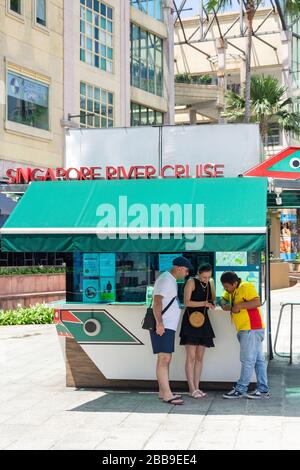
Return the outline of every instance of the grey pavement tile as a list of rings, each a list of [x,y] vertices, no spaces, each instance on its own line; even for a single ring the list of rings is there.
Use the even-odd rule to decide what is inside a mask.
[[[11,412],[19,413],[25,411],[29,409],[34,409],[34,407],[38,404],[40,400],[38,399],[24,399],[24,401],[20,395],[18,395],[18,399],[14,398],[13,400],[9,399],[7,402],[3,402],[0,406],[0,410],[3,409],[7,412],[13,411]]]
[[[95,450],[98,443],[98,441],[96,441],[91,438],[88,442],[84,442],[76,440],[77,441],[64,441],[64,440],[57,443],[52,447],[51,446],[51,450]]]
[[[3,437],[0,437],[0,450],[2,450],[6,449],[9,445],[13,444],[16,440],[16,438],[14,437],[7,438]]]
[[[133,439],[121,440],[120,440],[112,438],[108,438],[106,439],[102,442],[97,444],[96,450],[140,450],[144,449],[146,438],[142,438],[141,437]]]
[[[37,426],[35,426],[31,424],[30,425],[26,424],[27,425],[21,424],[17,424],[1,423],[0,426],[0,438],[11,439],[11,438],[15,440],[24,436],[28,436],[29,435],[37,429]]]
[[[229,428],[223,428],[222,432],[218,431],[209,430],[203,430],[195,435],[188,448],[190,450],[195,450],[199,449],[203,450],[220,449],[233,449],[235,445],[238,433],[238,431],[233,431]]]
[[[57,441],[55,440],[48,439],[44,439],[40,437],[36,439],[25,437],[27,438],[17,440],[5,448],[5,450],[47,450],[51,449],[55,445]]]
[[[91,431],[95,430],[104,429],[109,432],[116,427],[119,427],[127,418],[131,414],[127,413],[107,413],[82,413],[83,418],[82,419],[82,426],[91,429]]]
[[[254,430],[243,430],[239,432],[237,439],[235,449],[263,449],[267,450],[270,449],[275,450],[280,448],[282,440],[282,434],[280,430],[264,431],[258,429]]]
[[[210,442],[201,441],[193,443],[192,443],[187,450],[197,450],[201,451],[202,450],[206,451],[213,450],[233,450],[234,448],[234,443],[231,441],[218,441]]]
[[[0,327],[0,447],[45,448],[71,449],[75,448],[132,449],[177,449],[268,448],[299,449],[300,409],[300,364],[289,366],[287,360],[275,358],[269,365],[268,371],[272,397],[270,401],[224,400],[221,392],[210,392],[204,400],[194,400],[184,394],[185,405],[179,407],[166,405],[157,399],[157,393],[121,392],[69,388],[65,387],[65,366],[54,326]],[[281,333],[288,347],[288,328],[284,327]],[[277,328],[278,308],[273,323],[273,331]],[[276,301],[283,293],[276,292],[272,297]],[[299,344],[295,341],[295,352]],[[300,295],[295,289],[293,295]]]
[[[36,411],[32,409],[31,409],[21,413],[19,413],[9,417],[4,423],[7,424],[14,425],[12,424],[19,425],[33,425],[38,426],[44,423],[52,417],[52,413],[51,410]]]

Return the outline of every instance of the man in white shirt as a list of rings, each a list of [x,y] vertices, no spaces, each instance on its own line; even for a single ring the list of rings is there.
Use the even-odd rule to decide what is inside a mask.
[[[169,381],[169,368],[174,350],[175,335],[178,325],[181,311],[177,295],[178,295],[177,281],[185,278],[194,267],[187,258],[181,256],[174,259],[172,269],[160,275],[156,281],[154,286],[153,299],[153,310],[156,321],[156,331],[150,333],[153,351],[154,354],[158,354],[156,373],[159,386],[159,396],[165,402],[174,405],[182,405],[183,401],[180,395],[174,395],[171,391]]]

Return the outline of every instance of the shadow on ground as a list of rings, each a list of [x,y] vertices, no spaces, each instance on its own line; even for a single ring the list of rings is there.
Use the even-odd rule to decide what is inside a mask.
[[[277,416],[296,417],[300,416],[300,364],[289,365],[287,360],[277,358],[270,361],[268,369],[268,374],[271,393],[271,400],[251,400],[243,398],[236,400],[226,400],[222,398],[222,392],[212,392],[211,390],[205,398],[198,400],[192,398],[187,394],[183,394],[184,401],[184,405],[180,406],[173,406],[162,402],[156,393],[105,390],[101,390],[104,394],[103,396],[79,406],[69,411],[77,411],[91,413],[121,412],[128,413],[146,413],[157,414],[164,413],[190,415],[234,415]]]

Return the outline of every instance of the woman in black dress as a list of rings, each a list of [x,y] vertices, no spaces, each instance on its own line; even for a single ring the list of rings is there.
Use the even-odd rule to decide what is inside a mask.
[[[185,368],[190,394],[194,398],[203,398],[206,394],[199,389],[200,380],[203,364],[203,359],[205,348],[214,347],[213,339],[215,336],[208,315],[207,310],[216,308],[213,303],[215,299],[215,293],[214,282],[211,278],[212,274],[212,268],[210,264],[204,264],[199,267],[197,276],[188,280],[185,286],[184,293],[184,300],[185,310],[182,321],[180,335],[180,344],[185,345],[186,351],[186,361]],[[201,328],[196,328],[191,325],[189,321],[189,315],[195,311],[199,311],[203,313],[205,318],[204,323]]]

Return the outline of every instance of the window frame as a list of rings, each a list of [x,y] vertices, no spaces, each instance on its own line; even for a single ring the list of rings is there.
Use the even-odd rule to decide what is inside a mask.
[[[131,127],[148,126],[163,126],[165,113],[162,111],[153,108],[146,105],[141,104],[134,101],[131,101],[130,106],[130,117]],[[143,123],[141,122],[142,118],[142,108],[145,112],[146,110],[147,119],[147,123]],[[138,112],[139,122],[138,124],[134,124],[133,118],[134,116],[134,111]],[[150,117],[149,116],[149,112],[154,114],[155,123],[150,123],[149,121]],[[157,120],[158,116],[161,117],[162,122],[160,124]]]
[[[162,22],[164,21],[163,6],[163,0],[130,0],[130,3],[131,7],[152,18],[158,21]],[[153,6],[153,14],[150,13],[150,6]],[[159,11],[159,15],[157,15],[158,10]]]
[[[131,21],[130,26],[130,85],[160,98],[164,98],[165,94],[164,83],[164,41],[162,37],[147,30]],[[149,47],[151,36],[154,40],[153,49],[153,79],[154,92],[150,90],[151,81],[149,77],[149,72],[151,65]],[[146,52],[142,48],[142,40],[146,45]],[[135,67],[138,72],[137,77],[133,72]],[[160,62],[158,65],[157,57],[160,56]],[[134,35],[138,33],[138,38]],[[146,83],[147,87],[142,85]],[[143,71],[146,76],[143,76]]]
[[[92,128],[93,129],[107,129],[115,127],[115,115],[116,111],[115,106],[115,93],[98,85],[93,84],[84,80],[80,80],[80,85],[79,95],[80,101],[79,105],[80,113],[80,127],[84,129]],[[99,103],[99,113],[95,114],[92,117],[93,124],[91,125],[88,121],[89,116],[85,116],[85,123],[81,122],[81,114],[84,110],[84,113],[93,112],[94,114],[95,103]],[[100,100],[95,99],[95,88],[100,90]],[[89,98],[88,91],[88,87],[92,87],[93,91],[93,98]],[[93,111],[88,111],[88,99],[92,102],[93,107]],[[83,109],[81,105],[81,101],[82,97],[85,97],[85,109]],[[102,100],[102,94],[106,92],[106,101],[105,104]],[[95,126],[95,118],[99,118],[99,126]],[[102,107],[106,106],[106,113],[102,115]],[[83,84],[85,87],[85,96],[81,91]],[[112,105],[109,101],[109,94],[113,95],[112,96]],[[109,110],[112,109],[112,119],[109,115]],[[106,120],[106,125],[101,125],[105,118]],[[113,125],[109,125],[110,122]]]
[[[48,27],[48,7],[47,0],[45,0],[45,14],[46,18],[45,23],[47,24],[43,25],[43,24],[38,22],[37,19],[37,12],[38,0],[32,0],[32,18],[33,26],[38,29],[44,32],[49,32]]]
[[[11,2],[11,0],[6,0],[6,14],[11,17],[20,21],[23,23],[25,22],[24,13],[24,0],[19,0],[21,12],[19,13],[15,11],[10,8]]]
[[[52,120],[52,109],[53,107],[51,79],[37,72],[28,69],[22,66],[7,62],[5,70],[5,122],[4,127],[5,131],[17,134],[29,136],[38,140],[45,141],[53,141]],[[48,129],[45,129],[28,125],[14,121],[8,119],[8,73],[19,75],[25,78],[42,84],[43,85],[48,87]]]
[[[275,122],[272,122],[268,124],[268,133],[264,141],[264,146],[269,147],[277,147],[282,145],[282,131],[280,128],[279,124]],[[276,142],[272,142],[272,136],[274,140],[278,135],[278,141]],[[276,130],[276,134],[272,134],[272,130]],[[278,134],[277,132],[278,129]],[[269,133],[270,131],[270,135]]]
[[[79,60],[87,65],[97,69],[101,72],[113,75],[115,74],[115,53],[116,55],[115,40],[116,25],[115,18],[115,10],[114,6],[102,0],[99,0],[99,13],[94,8],[94,4],[92,4],[92,9],[84,3],[84,5],[80,0],[80,4],[79,49],[80,53]],[[86,16],[82,20],[81,11],[82,7],[86,15],[87,10],[92,12],[92,23],[88,22]],[[106,39],[105,44],[101,42],[101,35],[109,35],[111,38],[111,44],[108,44]],[[91,63],[85,59],[87,52],[91,54]],[[87,24],[91,26],[91,36],[87,35]],[[101,10],[101,3],[106,7],[106,14],[104,15]],[[99,17],[99,25],[95,25],[95,17],[96,13]],[[90,51],[87,47],[87,38],[92,42]],[[101,54],[101,47],[105,47],[106,51],[106,55],[105,56]],[[105,30],[102,26],[101,20],[105,19],[106,25]],[[107,7],[111,10],[112,17],[110,18],[107,13]],[[107,26],[107,22],[110,22],[112,26],[112,30],[111,32]],[[101,64],[105,59],[106,65],[105,69],[101,68]],[[95,28],[97,28],[99,37],[95,37]],[[109,57],[108,52],[109,48],[112,52],[112,58]],[[98,65],[95,65],[95,57],[98,57]],[[111,71],[107,66],[107,60],[111,66]],[[80,30],[83,26],[84,31]],[[96,44],[98,49],[96,52]],[[81,43],[83,38],[83,44]]]

